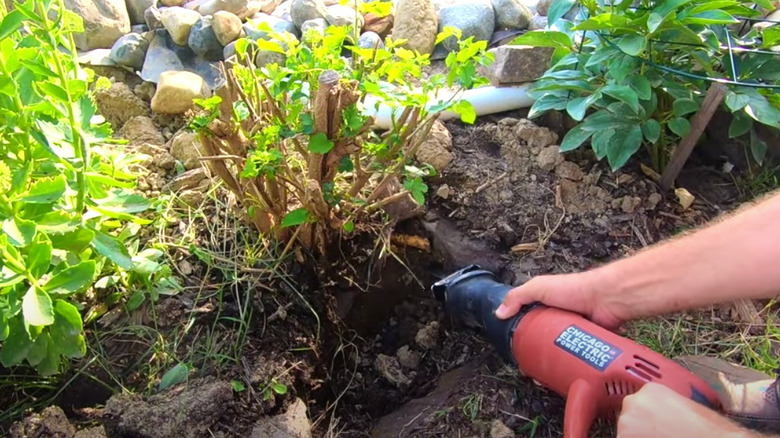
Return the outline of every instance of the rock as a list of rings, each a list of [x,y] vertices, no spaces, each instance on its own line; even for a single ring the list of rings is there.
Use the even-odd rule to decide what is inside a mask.
[[[208,181],[208,175],[203,167],[189,170],[173,178],[164,188],[173,192],[178,192],[186,190],[196,190],[204,186],[204,180]]]
[[[442,32],[446,26],[453,27],[461,30],[463,39],[474,37],[474,41],[489,41],[494,31],[495,25],[495,13],[492,5],[489,0],[466,0],[442,8],[438,13],[438,31]],[[457,51],[459,48],[457,41],[453,36],[443,41],[443,46],[449,51]]]
[[[369,31],[370,32],[365,32],[358,38],[357,46],[364,49],[373,49],[377,47],[382,50],[385,46],[381,37],[377,33]]]
[[[133,90],[134,94],[145,102],[149,103],[151,100],[156,90],[155,84],[153,83],[144,81],[136,86]]]
[[[383,354],[378,354],[374,362],[374,368],[380,375],[393,385],[399,388],[403,388],[411,384],[411,380],[404,374],[397,358],[392,356],[388,356]]]
[[[248,0],[206,0],[199,6],[199,11],[203,16],[212,15],[219,11],[226,11],[234,14],[238,16],[247,13],[249,7],[251,2]],[[259,11],[259,6],[257,10]]]
[[[388,35],[393,28],[394,22],[394,15],[389,15],[382,18],[370,13],[364,14],[364,23],[363,30],[374,32],[384,38]]]
[[[417,332],[415,339],[416,343],[421,347],[427,350],[435,349],[438,343],[439,327],[439,323],[436,321],[432,321],[424,327]]]
[[[290,14],[291,8],[292,0],[287,0],[280,3],[273,11],[271,15],[288,21],[292,21],[291,12]]]
[[[80,430],[75,434],[74,438],[107,438],[105,428],[101,425],[96,426],[89,428]]]
[[[159,80],[156,92],[151,101],[151,107],[154,112],[161,114],[181,114],[194,107],[193,99],[201,99],[209,97],[211,93],[207,84],[200,76],[192,72],[180,71],[169,71],[161,74]]]
[[[548,21],[547,16],[535,15],[530,22],[528,26],[529,31],[541,30],[545,30],[548,26]]]
[[[314,29],[321,34],[324,34],[328,26],[327,20],[323,18],[314,18],[316,19],[308,20],[301,25],[301,31],[302,35],[306,35],[310,29]]]
[[[534,16],[531,10],[519,0],[492,0],[492,4],[494,9],[496,20],[496,27],[503,30],[526,29]]]
[[[146,10],[151,7],[155,4],[155,0],[125,0],[125,3],[130,21],[131,25],[142,24],[146,24],[144,15]]]
[[[621,210],[625,213],[632,214],[641,203],[641,198],[634,196],[635,197],[629,196],[624,196],[621,201],[620,206]]]
[[[654,210],[662,200],[662,196],[658,193],[653,193],[648,196],[646,204],[648,210]]]
[[[173,157],[181,162],[186,169],[193,169],[202,167],[199,158],[206,155],[206,151],[197,134],[189,131],[181,131],[175,135],[171,141],[170,152]]]
[[[141,145],[137,148],[138,152],[149,157],[148,161],[144,161],[143,165],[148,166],[153,165],[164,170],[170,170],[174,169],[176,163],[175,159],[165,148],[146,143]]]
[[[273,64],[277,64],[281,66],[285,65],[287,57],[284,54],[273,51],[268,51],[264,50],[257,52],[255,60],[255,65],[259,68],[269,65]]]
[[[137,33],[130,33],[118,39],[111,48],[110,58],[119,65],[130,67],[136,70],[141,70],[144,62],[149,45],[149,40]]]
[[[417,160],[423,163],[429,164],[439,173],[450,164],[454,155],[450,152],[452,148],[452,138],[447,128],[442,123],[437,121],[432,126],[425,141],[419,147],[415,156]]]
[[[687,189],[683,188],[678,188],[674,190],[674,192],[678,199],[678,202],[683,209],[683,210],[687,210],[691,206],[695,200],[695,196],[690,193]]]
[[[74,34],[75,44],[79,50],[87,51],[98,48],[110,48],[121,37],[130,31],[131,24],[125,0],[64,0],[65,7],[79,15],[83,19],[84,32]]]
[[[119,131],[119,137],[127,140],[131,144],[141,144],[148,143],[154,145],[161,145],[165,143],[165,139],[152,120],[152,119],[146,116],[135,116],[127,121]]]
[[[234,41],[229,43],[224,47],[223,52],[223,58],[226,60],[235,55],[236,55],[236,48],[235,50],[236,41]]]
[[[550,47],[540,47],[517,45],[505,45],[489,50],[495,57],[495,61],[482,69],[483,73],[490,81],[493,86],[501,86],[519,84],[534,81],[543,75],[550,68],[552,54],[554,49]]]
[[[162,13],[157,7],[153,6],[145,10],[144,15],[144,19],[146,24],[150,30],[164,29],[164,25],[162,22]]]
[[[581,181],[584,175],[582,171],[578,165],[572,162],[568,161],[564,161],[556,166],[555,171],[556,175],[562,178],[565,178],[574,181]]]
[[[494,419],[491,424],[490,433],[490,438],[515,438],[515,433],[499,419]]]
[[[240,18],[235,14],[225,11],[218,11],[213,15],[212,22],[212,29],[218,41],[221,45],[225,46],[234,41],[238,38],[242,29],[242,23]]]
[[[211,16],[204,16],[193,25],[189,33],[188,42],[189,47],[199,56],[206,60],[213,61],[218,61],[222,59],[223,50],[223,46],[217,38],[212,25],[213,19]]]
[[[163,10],[161,20],[165,28],[168,32],[173,40],[178,45],[183,46],[187,45],[191,27],[201,19],[201,15],[198,12],[180,7],[171,7]]]
[[[312,19],[319,18],[327,19],[327,8],[322,0],[291,0],[290,13],[293,23],[299,28],[307,21]]]
[[[551,146],[541,149],[537,157],[537,165],[543,170],[547,171],[551,171],[558,165],[564,161],[564,157],[560,152],[558,146]]]
[[[131,28],[131,33],[135,33],[142,34],[149,31],[148,25],[144,24],[139,24],[137,25],[132,25]]]
[[[159,82],[161,74],[168,71],[192,71],[205,80],[209,88],[215,88],[221,80],[221,74],[216,64],[205,60],[199,57],[187,46],[182,46],[175,43],[166,30],[162,29],[154,31],[155,35],[150,44],[142,71],[140,75],[143,80],[155,83]]]
[[[263,13],[259,13],[255,15],[243,25],[243,29],[249,39],[256,40],[269,38],[268,34],[265,30],[261,30],[262,24],[265,23],[270,27],[273,32],[280,33],[286,32],[291,34],[298,38],[301,36],[301,32],[294,23]]]
[[[106,402],[102,422],[109,437],[132,437],[155,438],[172,437],[195,438],[209,435],[208,430],[225,414],[229,411],[233,402],[233,391],[229,382],[209,379],[189,380],[186,385],[178,385],[158,394],[147,397],[135,394],[121,393],[113,396]]]
[[[164,6],[170,7],[177,6],[184,6],[187,2],[187,0],[160,0],[160,3]],[[194,8],[188,7],[188,9],[196,10]]]
[[[554,0],[539,0],[536,6],[536,11],[539,15],[544,16],[546,17],[548,13],[549,7],[553,1]]]
[[[430,54],[433,52],[436,38],[439,28],[437,15],[435,9],[431,0],[400,0],[396,9],[398,11],[403,11],[403,13],[395,17],[392,33],[393,40],[406,39],[405,47],[423,54]]]
[[[181,204],[188,207],[197,208],[204,202],[206,197],[204,192],[201,190],[184,190],[177,194],[177,197]]]
[[[329,24],[335,26],[354,26],[357,21],[357,28],[362,29],[364,22],[363,16],[359,14],[352,8],[338,4],[327,7],[325,17]]]
[[[149,115],[149,106],[133,93],[127,85],[121,82],[113,82],[110,88],[100,88],[96,90],[95,99],[98,111],[112,126],[115,130],[119,130],[132,117]]]
[[[451,194],[452,190],[451,189],[447,184],[443,184],[437,189],[436,194],[438,196],[445,200],[449,198]]]
[[[558,137],[556,133],[545,127],[538,126],[526,119],[521,119],[515,129],[518,137],[526,142],[527,146],[533,150],[544,148],[551,145],[557,144]]]
[[[281,3],[281,0],[261,0],[260,3],[261,5],[260,12],[270,14],[278,8]]]
[[[406,345],[405,345],[398,349],[396,355],[398,358],[399,362],[403,367],[412,370],[416,370],[419,366],[420,358],[419,354],[412,350]]]
[[[51,406],[44,409],[40,414],[36,413],[25,417],[21,422],[14,423],[10,429],[10,438],[16,438],[48,437],[59,438],[73,438],[76,432],[75,428],[68,420],[65,414],[59,406]]]
[[[251,433],[250,438],[312,438],[311,425],[307,415],[307,406],[302,400],[297,398],[284,413],[271,417],[263,417],[256,423]]]

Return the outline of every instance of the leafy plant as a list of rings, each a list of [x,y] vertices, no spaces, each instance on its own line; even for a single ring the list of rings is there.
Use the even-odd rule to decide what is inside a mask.
[[[578,148],[588,140],[598,159],[606,158],[613,169],[618,169],[644,145],[649,149],[654,170],[662,171],[675,144],[689,133],[691,117],[698,111],[710,83],[704,77],[735,79],[744,85],[730,87],[722,108],[734,115],[728,134],[733,138],[749,133],[753,157],[761,163],[766,148],[751,129],[754,122],[780,128],[780,98],[769,89],[752,87],[780,83],[780,58],[771,53],[748,50],[778,44],[780,30],[777,26],[761,29],[756,27],[738,38],[728,28],[739,23],[738,17],[755,17],[759,12],[749,7],[754,3],[771,8],[769,0],[750,2],[739,0],[612,1],[584,0],[577,2],[587,13],[587,17],[576,24],[561,17],[576,3],[571,0],[554,0],[550,8],[549,21],[558,29],[529,32],[516,39],[515,43],[555,48],[554,64],[530,91],[536,99],[529,116],[535,117],[549,110],[564,110],[579,123],[567,133],[561,144],[562,152]],[[731,52],[727,49],[729,44],[738,49]]]
[[[268,384],[263,387],[260,391],[264,400],[272,400],[275,395],[285,395],[288,391],[287,386],[283,384],[276,381],[276,379],[272,379]]]
[[[485,82],[476,75],[477,66],[491,62],[492,55],[486,52],[486,43],[462,38],[458,30],[448,28],[439,37],[439,41],[452,36],[460,42],[460,50],[449,54],[446,63],[450,72],[422,78],[423,68],[429,64],[429,57],[403,48],[404,41],[387,40],[385,48],[358,48],[348,27],[330,27],[324,34],[311,29],[301,42],[289,34],[277,34],[265,27],[266,39],[237,41],[236,48],[240,61],[224,71],[229,83],[213,97],[198,103],[205,111],[190,122],[213,157],[209,162],[215,172],[242,203],[246,216],[261,232],[272,234],[284,241],[297,241],[323,255],[335,234],[353,231],[358,223],[379,215],[384,207],[407,196],[422,204],[427,189],[423,178],[431,174],[431,169],[412,166],[412,159],[440,114],[447,110],[457,112],[465,122],[473,122],[476,115],[470,104],[460,98],[462,91]],[[391,109],[392,115],[391,127],[380,133],[373,128],[374,118],[368,113],[381,106]],[[445,87],[455,88],[456,93],[443,97],[434,96],[435,92]]]
[[[131,192],[134,176],[127,169],[141,159],[100,144],[108,142],[111,132],[107,124],[99,122],[89,88],[93,75],[80,67],[74,56],[76,50],[72,34],[83,30],[82,19],[66,9],[62,0],[26,0],[9,12],[0,4],[0,194],[0,337],[0,362],[8,368],[26,361],[44,375],[56,374],[61,368],[63,358],[81,358],[86,350],[81,312],[86,307],[78,297],[91,288],[152,284],[167,276],[155,253],[137,252],[139,242],[133,237],[146,221],[135,216],[150,206],[149,200]],[[121,294],[106,297],[91,308],[92,316],[98,316],[108,305],[121,299]]]

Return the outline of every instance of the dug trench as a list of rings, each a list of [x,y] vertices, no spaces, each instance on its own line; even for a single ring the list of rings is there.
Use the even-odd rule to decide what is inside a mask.
[[[148,396],[121,394],[109,398],[103,389],[99,400],[85,395],[98,393],[95,385],[73,385],[56,401],[74,422],[104,429],[108,437],[218,436],[329,437],[516,436],[561,437],[564,400],[519,375],[510,365],[501,361],[478,331],[452,323],[429,290],[437,278],[472,263],[497,273],[504,282],[516,284],[531,276],[584,270],[625,255],[722,214],[741,201],[729,178],[708,165],[690,166],[679,180],[698,199],[690,209],[663,197],[636,165],[614,173],[585,152],[562,155],[558,152],[558,129],[534,125],[516,113],[483,118],[474,127],[448,121],[447,127],[452,136],[451,163],[429,182],[427,212],[397,225],[386,248],[367,236],[342,242],[338,261],[331,264],[290,264],[285,278],[272,280],[263,269],[249,270],[251,276],[263,275],[263,281],[233,281],[219,312],[214,311],[216,299],[171,298],[161,302],[155,312],[161,332],[186,325],[194,310],[204,315],[177,347],[191,362],[204,364],[188,382]],[[106,349],[119,352],[112,375],[121,375],[129,388],[134,375],[142,375],[141,359],[132,330],[128,336],[115,335],[101,342]],[[222,368],[207,364],[194,338],[208,330],[213,348],[245,340],[236,365]],[[188,283],[207,290],[206,283],[224,281],[192,253],[185,258],[194,266]],[[42,418],[33,416],[16,426],[16,436],[28,436]],[[231,258],[230,236],[212,237],[224,258]],[[612,426],[600,422],[593,436],[611,436]],[[217,223],[231,215],[228,210],[211,213]],[[270,392],[273,384],[285,389]],[[242,317],[251,308],[251,318]]]

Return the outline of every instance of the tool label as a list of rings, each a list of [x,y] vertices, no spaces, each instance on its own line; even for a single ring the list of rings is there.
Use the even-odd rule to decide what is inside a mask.
[[[577,357],[600,371],[602,371],[623,352],[622,351],[597,337],[587,332],[582,330],[575,325],[571,325],[560,334],[555,341],[555,345]]]

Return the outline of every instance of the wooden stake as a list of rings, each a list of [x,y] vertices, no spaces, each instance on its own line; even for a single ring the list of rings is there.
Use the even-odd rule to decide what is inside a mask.
[[[704,100],[700,109],[693,117],[690,130],[688,134],[679,144],[675,150],[673,155],[663,173],[660,184],[662,193],[666,193],[671,188],[695,146],[718,107],[724,98],[727,89],[723,84],[717,83],[713,83],[708,90]]]

